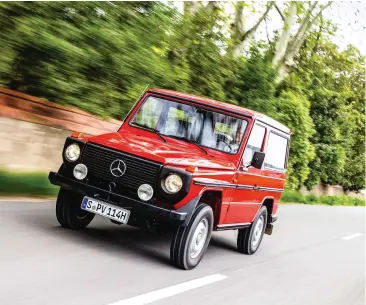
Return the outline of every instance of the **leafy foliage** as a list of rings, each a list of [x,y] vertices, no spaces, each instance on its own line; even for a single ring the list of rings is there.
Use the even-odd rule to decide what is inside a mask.
[[[322,18],[319,28],[311,30],[295,60],[296,67],[282,83],[276,84],[277,70],[272,67],[274,47],[280,36],[276,36],[270,43],[252,41],[250,50],[245,56],[235,57],[232,51],[237,39],[225,11],[212,3],[181,14],[171,7],[160,2],[0,2],[0,43],[2,47],[0,54],[0,83],[4,86],[63,104],[72,105],[103,117],[123,118],[133,103],[146,86],[172,89],[206,96],[263,112],[291,128],[293,132],[288,170],[289,176],[287,188],[297,189],[305,183],[308,189],[319,183],[340,184],[347,190],[359,190],[365,187],[365,135],[365,107],[364,103],[365,89],[364,58],[356,48],[351,46],[342,52],[329,38],[336,33],[335,27],[328,21]],[[298,13],[302,15],[303,3],[297,3]]]
[[[1,3],[3,17],[12,16],[13,24],[0,38],[6,45],[9,36],[13,38],[15,56],[12,65],[5,75],[4,83],[11,88],[61,103],[73,105],[102,116],[113,116],[120,118],[130,107],[133,101],[147,85],[175,88],[175,80],[186,78],[170,64],[159,51],[166,36],[166,32],[173,26],[174,18],[171,18],[174,11],[158,3],[96,3],[88,2],[62,3]]]
[[[347,190],[357,190],[365,188],[365,135],[365,106],[364,102],[365,90],[364,65],[365,59],[356,48],[349,46],[345,51],[339,51],[337,46],[331,42],[327,36],[320,33],[313,33],[302,50],[298,62],[300,69],[292,81],[298,86],[302,86],[302,92],[311,103],[310,114],[314,124],[316,132],[311,140],[315,147],[315,158],[309,165],[311,171],[305,185],[310,189],[321,182],[328,184],[340,184]]]

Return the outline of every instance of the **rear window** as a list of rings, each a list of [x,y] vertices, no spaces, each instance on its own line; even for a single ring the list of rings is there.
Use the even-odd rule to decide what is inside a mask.
[[[264,164],[265,167],[270,169],[279,170],[284,170],[286,165],[286,157],[287,153],[288,139],[284,137],[277,134],[271,132],[268,138],[266,154]]]

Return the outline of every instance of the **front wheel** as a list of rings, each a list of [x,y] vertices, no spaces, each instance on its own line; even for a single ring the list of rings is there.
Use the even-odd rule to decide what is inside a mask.
[[[93,219],[95,214],[89,212],[81,209],[82,196],[80,194],[61,188],[58,195],[56,205],[56,216],[58,221],[63,227],[75,230],[85,229]]]
[[[198,265],[202,258],[207,248],[210,241],[213,225],[213,212],[210,206],[200,203],[196,209],[187,227],[182,227],[178,228],[173,239],[171,244],[170,257],[173,264],[178,268],[187,270],[192,269]]]
[[[254,254],[258,249],[261,243],[267,223],[267,216],[268,218],[267,208],[264,206],[262,206],[259,211],[258,215],[252,224],[248,228],[238,229],[237,245],[239,252],[250,255]]]

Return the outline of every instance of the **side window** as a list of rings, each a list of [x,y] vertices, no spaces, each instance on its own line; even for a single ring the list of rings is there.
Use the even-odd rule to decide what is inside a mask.
[[[260,151],[262,146],[265,133],[265,128],[262,126],[256,124],[253,128],[251,133],[246,147],[244,153],[244,164],[248,164],[251,162],[254,152]]]
[[[280,170],[284,170],[285,168],[286,156],[287,153],[288,139],[277,134],[271,132],[269,135],[268,139],[266,155],[265,157],[264,164],[265,167],[271,169]]]

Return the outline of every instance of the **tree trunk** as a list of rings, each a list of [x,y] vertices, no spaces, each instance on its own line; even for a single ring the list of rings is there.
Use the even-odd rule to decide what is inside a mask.
[[[234,53],[233,51],[234,56],[238,56],[242,55],[243,49],[245,45],[246,42],[253,38],[254,35],[260,25],[264,20],[267,16],[274,4],[274,2],[268,2],[266,10],[251,29],[245,32],[243,32],[243,29],[237,28],[235,29],[239,29],[238,37],[234,37]],[[241,15],[243,10],[243,6],[238,6],[240,7],[237,7],[235,20],[239,21],[241,16],[238,16],[239,11]]]
[[[201,4],[200,2],[196,1],[185,1],[184,4],[184,14],[192,14],[196,13],[199,8]]]
[[[272,62],[273,67],[277,68],[277,73],[276,82],[278,83],[282,81],[288,74],[292,70],[296,68],[296,65],[294,59],[296,55],[299,51],[305,40],[311,28],[321,15],[324,10],[331,5],[332,2],[328,2],[325,6],[320,8],[319,12],[311,20],[311,15],[316,6],[317,3],[314,3],[303,20],[298,31],[292,40],[293,41],[287,41],[287,45],[285,48],[282,44],[281,49],[283,53],[276,54]],[[284,29],[284,31],[290,29]]]
[[[296,20],[296,10],[297,6],[296,2],[291,2],[288,15],[285,19],[285,23],[284,24],[282,33],[276,44],[275,49],[275,54],[272,61],[272,67],[277,67],[279,63],[283,58],[286,52],[290,38],[291,34],[291,30]]]
[[[235,17],[233,22],[231,26],[233,40],[235,41],[238,40],[241,34],[244,30],[243,14],[245,2],[241,1],[240,1],[235,4]]]

